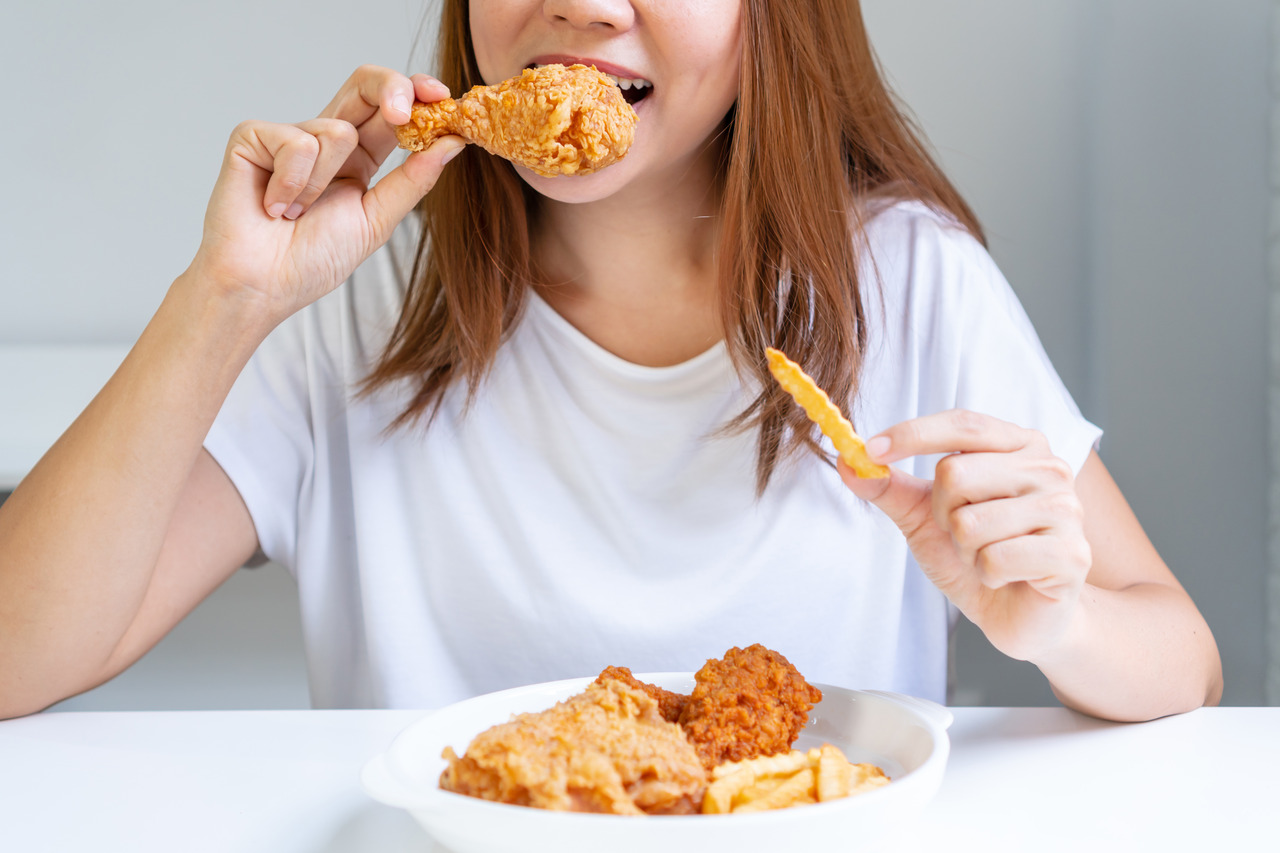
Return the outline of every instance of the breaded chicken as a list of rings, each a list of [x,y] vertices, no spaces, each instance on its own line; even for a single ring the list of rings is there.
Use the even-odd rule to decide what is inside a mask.
[[[485,799],[554,810],[624,814],[691,814],[699,811],[708,773],[678,726],[661,718],[656,701],[646,693],[615,679],[607,679],[543,712],[521,714],[476,736],[461,759],[448,747],[443,754],[449,764],[440,779],[441,788]]]
[[[602,683],[607,680],[614,679],[641,690],[657,701],[660,715],[669,722],[677,722],[689,696],[671,691],[638,680],[627,667],[608,666],[598,677],[595,683]]]
[[[680,725],[708,770],[725,761],[737,761],[789,751],[807,721],[809,711],[822,697],[821,691],[810,685],[784,656],[759,644],[743,649],[733,647],[719,660],[709,660],[695,676],[696,684],[679,718]]]
[[[415,151],[423,150],[440,136],[455,134],[501,157],[517,162],[544,176],[588,174],[620,160],[632,145],[637,115],[610,78],[591,67],[553,64],[530,69],[496,86],[476,86],[460,98],[429,103],[415,102],[409,123],[396,128],[400,147]]]

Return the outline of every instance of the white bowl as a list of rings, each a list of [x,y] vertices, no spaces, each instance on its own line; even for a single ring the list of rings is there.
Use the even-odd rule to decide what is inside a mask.
[[[941,782],[949,752],[950,711],[930,701],[890,692],[853,690],[818,684],[824,695],[794,746],[802,750],[829,742],[842,749],[851,761],[876,763],[892,778],[891,784],[848,799],[756,814],[643,817],[554,812],[486,801],[441,790],[437,782],[447,763],[440,756],[446,745],[461,755],[476,734],[519,713],[542,710],[585,689],[595,679],[583,678],[517,688],[473,698],[433,713],[403,731],[387,750],[365,766],[361,780],[373,799],[408,810],[432,837],[455,853],[598,853],[650,853],[679,850],[729,850],[739,853],[855,848],[904,825],[932,799]],[[693,673],[637,674],[641,680],[684,693],[692,691]]]

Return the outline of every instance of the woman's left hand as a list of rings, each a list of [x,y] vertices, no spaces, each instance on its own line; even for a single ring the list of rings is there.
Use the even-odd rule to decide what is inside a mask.
[[[1073,471],[1067,463],[1052,454],[1042,433],[961,409],[902,422],[868,441],[868,449],[875,460],[886,464],[919,455],[946,454],[937,465],[934,480],[921,479],[894,469],[888,479],[860,479],[841,461],[839,468],[843,480],[856,495],[873,503],[897,524],[926,575],[1004,654],[1027,661],[1054,649],[1065,637],[1092,562],[1090,546],[1084,535],[1082,505],[1076,494]]]

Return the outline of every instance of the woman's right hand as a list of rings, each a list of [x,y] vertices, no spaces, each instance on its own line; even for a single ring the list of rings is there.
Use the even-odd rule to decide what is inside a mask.
[[[337,287],[366,258],[388,240],[394,228],[434,185],[445,163],[464,146],[458,137],[443,137],[423,152],[410,154],[405,161],[370,188],[370,181],[396,146],[395,126],[407,122],[413,100],[436,101],[450,95],[444,84],[425,75],[404,76],[389,69],[367,66],[357,69],[318,118],[295,125],[248,121],[233,130],[205,218],[202,242],[186,278],[192,286],[212,288],[215,296],[247,300],[254,314],[271,326]]]

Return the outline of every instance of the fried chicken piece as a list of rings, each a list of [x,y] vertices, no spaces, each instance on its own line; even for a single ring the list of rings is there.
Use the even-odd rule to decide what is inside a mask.
[[[409,123],[396,129],[399,146],[416,152],[424,149],[440,136],[455,134],[499,156],[524,165],[542,176],[589,174],[623,158],[632,144],[637,115],[610,78],[591,67],[552,64],[525,70],[521,75],[494,86],[476,86],[460,98],[429,103],[415,102]]]
[[[628,667],[609,666],[601,672],[596,681],[597,685],[609,679],[615,679],[644,692],[657,701],[660,715],[668,722],[677,723],[689,696],[671,691],[637,680]]]
[[[812,706],[822,698],[821,691],[810,685],[784,656],[755,643],[746,649],[732,648],[719,660],[708,660],[695,676],[696,684],[679,718],[680,724],[708,770],[725,761],[737,761],[789,751],[807,721]]]
[[[616,679],[608,679],[544,711],[517,715],[510,722],[492,727],[474,738],[461,759],[449,747],[443,752],[448,764],[439,781],[444,789],[489,800],[555,810],[623,814],[691,814],[699,811],[707,782],[707,772],[679,726],[661,719],[656,701],[647,694]]]

